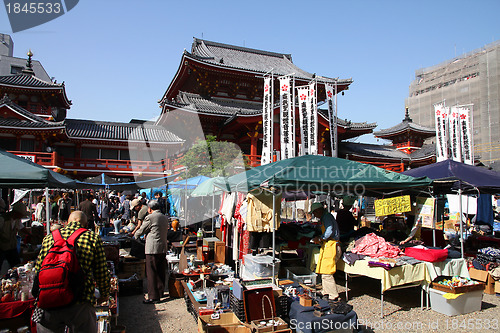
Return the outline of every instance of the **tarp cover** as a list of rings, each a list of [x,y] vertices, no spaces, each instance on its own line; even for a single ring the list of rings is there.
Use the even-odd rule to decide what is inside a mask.
[[[75,188],[75,181],[69,178],[19,156],[0,150],[0,187],[5,188],[25,188],[29,189],[49,187],[54,188]]]
[[[428,186],[432,181],[427,177],[416,178],[390,171],[371,165],[339,158],[314,155],[304,155],[253,168],[245,172],[230,177],[226,180],[232,191],[249,191],[258,187],[278,187],[281,191],[300,190],[308,192],[315,191],[352,192],[362,192],[366,190],[379,191],[394,189],[407,189],[422,186]]]
[[[405,171],[403,174],[415,177],[427,177],[436,181],[447,182],[452,186],[457,187],[460,180],[462,188],[475,187],[484,192],[495,193],[500,192],[500,173],[482,167],[470,165],[448,159],[443,161],[436,163]]]

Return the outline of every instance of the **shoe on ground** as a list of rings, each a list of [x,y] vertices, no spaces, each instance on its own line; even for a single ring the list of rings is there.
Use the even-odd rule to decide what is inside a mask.
[[[144,301],[143,299],[143,304],[156,304],[160,303],[160,299],[145,299]]]

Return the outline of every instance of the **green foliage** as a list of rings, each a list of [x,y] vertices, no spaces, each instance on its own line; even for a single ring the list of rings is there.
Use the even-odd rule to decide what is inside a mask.
[[[242,155],[241,149],[235,144],[227,141],[217,141],[215,136],[207,136],[205,140],[198,140],[184,155],[178,162],[179,165],[186,166],[188,170],[187,177],[190,178],[195,176],[202,175],[209,177],[224,176],[230,176],[243,171],[249,168],[247,157]]]

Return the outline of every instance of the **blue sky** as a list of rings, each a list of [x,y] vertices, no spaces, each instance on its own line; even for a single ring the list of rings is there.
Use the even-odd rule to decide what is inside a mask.
[[[295,64],[307,71],[330,77],[352,78],[354,82],[344,96],[339,96],[339,117],[358,122],[377,122],[377,130],[397,125],[404,117],[404,102],[416,69],[434,65],[484,46],[500,38],[500,26],[498,18],[500,0],[461,1],[420,0],[416,1],[236,1],[176,1],[80,0],[77,6],[66,14],[41,26],[13,34],[4,8],[0,8],[0,32],[11,34],[14,41],[14,56],[23,57],[30,48],[48,73],[60,82],[65,81],[68,96],[74,103],[67,116],[73,118],[128,122],[131,118],[150,119],[159,115],[158,101],[166,90],[178,67],[183,50],[190,50],[193,37],[276,52],[291,53]],[[371,137],[364,137],[360,141],[375,142]]]

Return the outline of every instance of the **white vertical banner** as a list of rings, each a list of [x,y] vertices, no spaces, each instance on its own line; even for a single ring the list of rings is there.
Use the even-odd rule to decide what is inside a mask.
[[[460,136],[462,152],[462,159],[465,164],[473,165],[474,163],[473,151],[472,150],[473,145],[471,133],[471,126],[470,111],[468,108],[460,107],[456,109],[458,109],[459,117],[459,125],[461,134]]]
[[[309,121],[310,119],[309,126],[309,155],[317,155],[318,151],[318,132],[317,109],[317,98],[316,85],[316,81],[314,81],[309,84],[309,94],[310,110]]]
[[[273,143],[273,105],[271,96],[272,90],[272,81],[270,77],[266,77],[264,80],[263,108],[263,114],[262,112],[263,122],[263,141],[261,159],[261,165],[272,163]]]
[[[297,87],[297,94],[299,106],[299,116],[301,139],[301,148],[300,155],[304,155],[309,152],[309,116],[310,112],[309,110],[310,106],[309,99],[309,86],[303,86],[301,87]]]
[[[283,77],[279,79],[280,83],[280,137],[281,155],[281,159],[285,159],[295,157],[295,143],[293,139],[293,133],[294,129],[293,126],[292,111],[291,88],[291,81],[289,77]]]
[[[443,106],[443,104],[434,104],[435,112],[436,139],[436,158],[437,162],[439,162],[448,159],[448,141],[447,136],[448,108]]]
[[[328,118],[330,133],[331,157],[338,157],[338,153],[337,142],[338,144],[337,134],[336,121],[333,120],[336,119],[334,100],[334,95],[337,95],[333,85],[325,83],[325,88],[328,107]]]
[[[450,158],[458,162],[462,162],[461,143],[459,142],[460,138],[459,117],[458,107],[454,106],[450,108],[450,113],[448,117],[449,140],[450,154]]]

